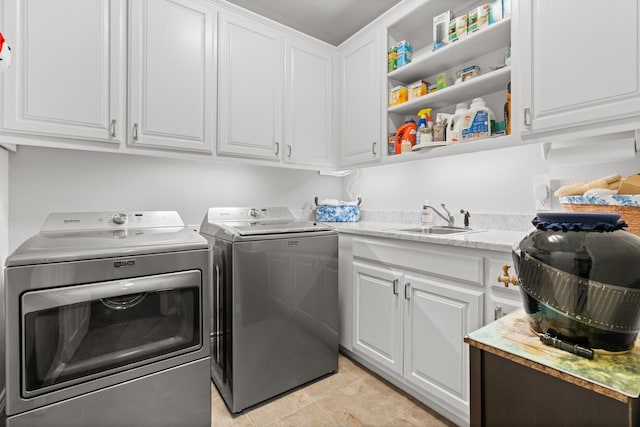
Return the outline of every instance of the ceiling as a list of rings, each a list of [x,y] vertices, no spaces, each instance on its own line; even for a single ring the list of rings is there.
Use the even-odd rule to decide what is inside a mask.
[[[331,44],[337,46],[377,17],[396,4],[401,0],[227,0],[230,2],[261,15]]]

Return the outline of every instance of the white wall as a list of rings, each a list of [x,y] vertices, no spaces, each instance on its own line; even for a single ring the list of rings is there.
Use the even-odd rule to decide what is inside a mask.
[[[286,206],[296,210],[311,207],[314,196],[339,198],[341,191],[340,178],[321,176],[316,172],[257,166],[242,166],[193,161],[165,159],[129,155],[40,148],[21,146],[17,152],[10,155],[9,170],[10,193],[9,218],[10,226],[9,244],[11,251],[27,238],[38,232],[47,215],[52,212],[91,211],[177,210],[187,224],[200,224],[208,207],[257,205],[262,206]]]
[[[624,160],[607,158],[607,143],[602,145],[602,164],[566,165],[548,162],[543,158],[541,145],[537,144],[438,158],[361,169],[359,178],[355,178],[352,191],[353,196],[359,195],[363,197],[362,209],[407,210],[418,211],[426,198],[435,206],[444,203],[455,213],[463,208],[472,212],[496,213],[534,214],[536,210],[533,194],[533,176],[546,175],[556,187],[567,182],[593,180],[616,172],[626,176],[640,172],[640,163],[633,156],[633,152]],[[348,198],[346,190],[353,176],[343,179],[343,197]],[[575,157],[580,158],[580,150],[576,148]]]

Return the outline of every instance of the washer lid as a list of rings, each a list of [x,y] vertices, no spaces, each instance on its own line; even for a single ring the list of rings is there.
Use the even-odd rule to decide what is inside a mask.
[[[298,233],[306,232],[329,231],[333,230],[332,228],[323,224],[309,221],[299,220],[290,220],[285,221],[258,221],[235,223],[221,223],[220,226],[225,228],[235,234],[243,236],[249,236],[279,234]]]
[[[200,232],[204,234],[215,236],[221,232],[228,235],[251,236],[309,232],[333,231],[334,229],[326,224],[310,221],[296,219],[289,209],[285,207],[258,208],[233,207],[229,208],[210,208],[201,225]]]
[[[207,249],[208,245],[205,239],[189,227],[185,227],[177,213],[171,212],[103,213],[80,213],[51,214],[46,220],[40,233],[28,239],[7,258],[5,263],[7,267],[111,257],[117,257],[202,249]],[[119,224],[123,216],[134,219],[128,219]],[[117,222],[113,221],[115,215],[119,215]]]

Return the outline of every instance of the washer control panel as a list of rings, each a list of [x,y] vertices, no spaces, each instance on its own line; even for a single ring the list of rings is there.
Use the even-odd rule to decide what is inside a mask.
[[[177,212],[173,211],[145,211],[141,212],[95,212],[73,213],[53,213],[49,215],[42,227],[41,232],[49,232],[75,230],[105,230],[129,228],[174,227],[183,227],[184,223]]]

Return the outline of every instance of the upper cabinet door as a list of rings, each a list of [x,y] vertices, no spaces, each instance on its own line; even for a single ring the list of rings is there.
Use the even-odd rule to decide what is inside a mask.
[[[285,136],[284,160],[291,163],[330,167],[332,152],[332,95],[333,91],[332,74],[332,52],[331,47],[319,43],[313,44],[295,39],[286,39],[285,44],[285,82],[284,118]]]
[[[358,164],[379,161],[381,157],[381,150],[387,148],[381,143],[382,115],[382,92],[384,87],[382,80],[383,58],[381,54],[382,49],[382,39],[380,32],[370,32],[354,41],[348,42],[341,54],[341,76],[342,82],[341,101],[341,156],[339,162],[341,166]]]
[[[278,161],[282,147],[283,99],[283,42],[282,34],[274,29],[250,19],[226,11],[220,13],[220,39],[219,59],[220,63],[219,110],[219,130],[218,153],[236,155]]]
[[[125,123],[126,82],[124,38],[125,9],[123,0],[6,0],[4,4],[6,17],[3,32],[13,48],[13,64],[4,74],[3,130],[109,142],[118,142],[124,139],[123,134]]]
[[[637,0],[620,0],[604,3],[599,0],[534,0],[519,2],[521,10],[520,18],[521,27],[519,33],[523,38],[522,95],[523,136],[550,131],[578,131],[590,128],[600,129],[612,124],[614,120],[640,117],[640,8]]]
[[[215,99],[216,95],[215,38],[216,14],[209,2],[197,0],[139,0],[131,2],[130,19],[130,120],[129,125],[130,143],[135,146],[144,146],[192,151],[212,152],[215,135]]]

